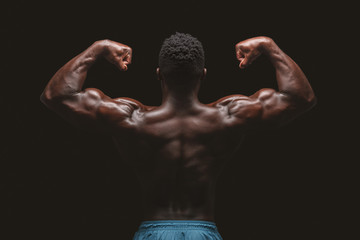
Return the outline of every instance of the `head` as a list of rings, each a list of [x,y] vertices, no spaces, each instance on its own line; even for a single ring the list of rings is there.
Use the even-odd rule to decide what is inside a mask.
[[[164,81],[168,85],[178,86],[183,85],[181,86],[197,84],[205,77],[206,71],[204,67],[205,58],[204,57],[204,51],[201,42],[189,34],[179,33],[178,32],[165,39],[159,54],[159,67],[157,71],[160,79]]]

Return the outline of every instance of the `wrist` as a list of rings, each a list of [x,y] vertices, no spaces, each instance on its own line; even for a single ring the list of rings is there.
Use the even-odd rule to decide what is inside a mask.
[[[259,45],[259,48],[261,52],[266,53],[272,48],[275,42],[272,39],[268,37],[261,37],[261,41]]]
[[[109,44],[109,40],[99,40],[95,42],[90,47],[95,56],[100,56],[107,53],[108,48]]]
[[[277,46],[276,44],[271,38],[267,37],[263,37],[260,47],[261,51],[262,52],[267,55],[271,55],[277,48]]]

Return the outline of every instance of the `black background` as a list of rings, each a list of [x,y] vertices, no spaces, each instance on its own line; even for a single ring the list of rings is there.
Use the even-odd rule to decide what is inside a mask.
[[[158,54],[163,40],[177,31],[190,33],[202,41],[205,51],[208,74],[200,93],[200,100],[207,103],[229,94],[240,93],[249,95],[264,87],[276,87],[274,71],[267,59],[262,57],[246,70],[239,70],[233,46],[241,40],[260,35],[272,37],[282,49],[300,65],[311,83],[318,98],[318,104],[309,112],[282,128],[249,136],[238,153],[225,169],[218,184],[216,215],[217,226],[224,239],[343,239],[360,225],[355,211],[358,188],[356,177],[358,156],[355,150],[358,142],[350,139],[357,134],[354,127],[356,95],[352,94],[359,76],[350,74],[352,60],[347,57],[354,54],[353,35],[357,30],[352,5],[322,4],[288,1],[284,3],[236,2],[165,1],[161,2],[120,1],[76,2],[52,1],[40,3],[29,1],[15,1],[2,9],[1,110],[2,139],[0,161],[1,196],[0,215],[2,221],[0,234],[7,239],[22,239],[26,238],[49,239],[131,239],[141,220],[142,215],[139,185],[131,169],[122,162],[109,138],[80,131],[64,121],[40,103],[39,97],[47,82],[58,69],[97,40],[107,38],[133,47],[133,62],[127,72],[120,72],[113,66],[101,60],[89,71],[86,87],[97,87],[112,97],[128,96],[150,105],[160,104],[161,96],[160,87],[155,74]]]

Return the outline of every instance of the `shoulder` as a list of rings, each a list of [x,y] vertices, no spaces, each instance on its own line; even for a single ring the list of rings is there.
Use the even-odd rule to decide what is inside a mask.
[[[99,107],[99,112],[101,115],[112,116],[116,117],[115,116],[123,118],[131,118],[134,111],[142,111],[146,109],[146,106],[145,106],[138,101],[134,99],[126,98],[116,98],[114,99],[107,99],[101,102],[101,103]]]
[[[101,103],[99,107],[99,113],[101,116],[108,124],[122,127],[131,128],[138,126],[141,122],[146,112],[150,111],[156,107],[143,105],[140,101],[130,98],[124,97],[119,98],[109,99]]]
[[[247,96],[239,94],[233,94],[235,95],[231,95],[223,97],[209,104],[208,105],[208,106],[217,108],[221,107],[226,106],[229,104],[230,104],[235,101],[242,100],[247,100],[248,98]]]
[[[240,110],[260,110],[261,106],[261,104],[258,99],[257,97],[249,97],[244,95],[238,94],[233,94],[235,95],[230,95],[222,98],[208,105],[215,108],[221,108],[219,109],[226,108],[228,111],[229,115],[230,115]]]
[[[150,106],[142,104],[140,101],[130,98],[126,97],[122,97],[120,98],[115,98],[114,101],[115,102],[120,105],[125,105],[129,107],[134,109],[135,110],[146,111],[150,111],[158,107],[154,106]]]
[[[222,98],[208,105],[217,109],[223,113],[225,123],[230,126],[241,126],[248,125],[246,124],[255,120],[260,118],[262,111],[262,105],[257,97],[251,97],[239,94],[233,94],[235,95],[230,95]]]

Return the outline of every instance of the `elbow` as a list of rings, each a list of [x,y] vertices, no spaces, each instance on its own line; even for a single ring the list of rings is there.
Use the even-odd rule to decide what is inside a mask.
[[[44,90],[40,96],[40,101],[45,105],[47,105],[51,98],[47,95],[49,94],[46,94],[46,90],[45,92]]]
[[[311,95],[303,99],[300,104],[301,105],[301,109],[304,109],[302,110],[307,111],[313,108],[317,103],[317,99],[315,95],[313,94],[311,94]]]
[[[306,101],[306,105],[308,106],[308,109],[310,109],[316,105],[317,103],[317,98],[313,92],[310,94],[311,95],[307,97],[305,101]]]
[[[59,94],[56,92],[55,93],[48,89],[45,89],[41,95],[40,96],[40,100],[44,105],[50,109],[55,111],[59,108],[61,108],[61,106],[66,105],[65,102],[66,100],[70,99],[75,96],[71,94],[67,95],[63,95]]]
[[[314,107],[317,103],[317,98],[314,94],[313,96],[309,101],[308,99],[309,104],[311,107],[310,108]]]
[[[308,96],[300,96],[302,97],[297,96],[293,96],[289,98],[289,102],[292,109],[297,109],[297,112],[303,113],[311,109],[317,104],[317,100],[316,96],[313,93]]]
[[[40,96],[40,100],[43,104],[49,108],[54,105],[55,99],[50,93],[48,90],[44,90],[42,94]]]

